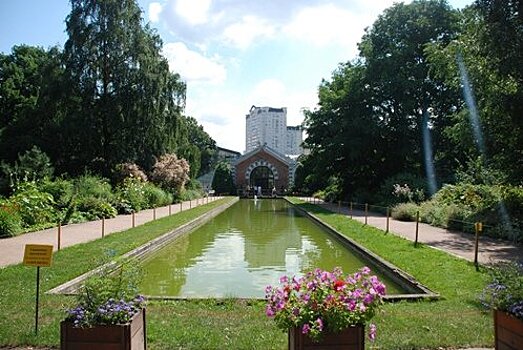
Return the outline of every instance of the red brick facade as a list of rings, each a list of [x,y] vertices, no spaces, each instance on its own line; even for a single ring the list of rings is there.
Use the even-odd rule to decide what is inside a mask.
[[[235,165],[235,180],[237,188],[243,190],[248,189],[251,172],[258,167],[266,167],[270,169],[274,177],[274,186],[277,190],[279,192],[290,187],[289,175],[290,159],[278,154],[267,147],[262,147],[249,153],[238,159]],[[272,190],[263,188],[263,190]]]

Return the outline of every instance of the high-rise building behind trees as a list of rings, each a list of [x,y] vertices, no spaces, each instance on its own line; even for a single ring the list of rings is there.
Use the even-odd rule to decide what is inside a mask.
[[[282,155],[295,156],[299,155],[304,152],[301,147],[302,139],[302,126],[287,126],[287,109],[284,107],[280,108],[266,107],[260,107],[252,106],[249,113],[246,116],[246,153],[265,145],[282,154]]]

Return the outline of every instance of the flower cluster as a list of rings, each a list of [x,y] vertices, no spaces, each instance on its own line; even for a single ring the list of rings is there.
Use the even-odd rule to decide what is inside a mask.
[[[365,267],[353,274],[344,275],[340,268],[336,268],[331,272],[316,269],[299,278],[284,276],[280,278],[281,287],[266,286],[266,298],[267,302],[266,311],[267,316],[274,318],[278,326],[282,329],[298,328],[314,340],[320,340],[323,331],[338,332],[350,326],[363,325],[373,317],[382,301],[382,297],[386,292],[384,284],[380,282],[376,276],[371,276],[369,268]],[[376,334],[376,325],[369,325],[369,338],[374,341]]]
[[[506,312],[522,320],[523,320],[523,264],[512,262],[503,262],[491,266],[488,271],[491,277],[489,284],[484,289],[480,297],[481,303],[486,307],[490,309],[495,309]]]
[[[94,325],[116,325],[128,323],[136,313],[144,307],[145,301],[144,296],[138,295],[133,300],[127,301],[123,299],[117,300],[111,298],[96,308],[88,307],[84,305],[79,305],[76,307],[68,310],[68,315],[67,320],[73,323],[75,327],[90,327]]]
[[[146,306],[144,297],[140,295],[137,287],[137,283],[139,278],[138,271],[133,267],[129,261],[123,261],[118,269],[107,274],[107,272],[89,277],[81,288],[76,296],[77,300],[77,306],[68,310],[66,320],[72,322],[75,327],[91,327],[97,325],[113,325],[129,323],[133,316]]]

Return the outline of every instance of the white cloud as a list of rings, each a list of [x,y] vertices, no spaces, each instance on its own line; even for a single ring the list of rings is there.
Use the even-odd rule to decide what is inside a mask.
[[[316,46],[324,46],[333,44],[340,45],[347,47],[355,47],[357,41],[361,38],[365,24],[365,19],[352,12],[331,4],[312,7],[307,7],[298,12],[291,22],[283,27],[283,32],[292,38],[309,42]]]
[[[241,152],[245,150],[245,116],[248,112],[250,105],[246,104],[244,97],[241,92],[221,89],[210,89],[198,87],[188,90],[186,110],[186,114],[195,117],[209,135],[216,141],[218,146]]]
[[[208,21],[208,14],[211,4],[212,0],[177,0],[175,6],[175,10],[178,15],[183,18],[192,25],[203,24]]]
[[[153,2],[149,4],[148,11],[148,16],[149,20],[151,23],[155,23],[159,22],[160,18],[160,15],[162,11],[162,5],[157,2]]]
[[[285,107],[285,104],[280,104],[286,100],[285,91],[285,85],[280,80],[274,79],[265,79],[258,83],[252,90],[248,98],[252,101],[252,104],[259,106]]]
[[[225,40],[242,49],[247,48],[255,39],[263,37],[270,37],[274,35],[275,29],[268,21],[254,16],[244,16],[240,22],[231,25],[226,28],[223,33]]]
[[[167,58],[171,71],[179,73],[184,79],[190,82],[208,82],[216,84],[225,81],[226,77],[226,71],[225,67],[216,61],[216,59],[206,57],[198,52],[190,50],[185,44],[181,42],[165,44],[162,50],[163,56]]]

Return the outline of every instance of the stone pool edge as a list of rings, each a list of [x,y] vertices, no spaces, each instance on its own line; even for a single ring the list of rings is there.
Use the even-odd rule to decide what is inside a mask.
[[[297,210],[305,215],[319,225],[325,228],[327,232],[339,240],[343,244],[348,247],[363,258],[369,260],[373,264],[379,267],[382,273],[393,280],[411,294],[403,294],[387,295],[383,298],[388,301],[409,300],[435,300],[440,299],[440,294],[433,291],[419,282],[412,276],[368,249],[338,231],[330,225],[326,223],[313,214],[293,203],[286,198],[283,198]]]
[[[76,293],[85,280],[94,275],[98,275],[102,273],[109,273],[115,270],[121,265],[122,261],[129,259],[133,259],[140,260],[144,258],[148,255],[162,248],[176,238],[193,230],[209,221],[213,218],[227,209],[234,204],[239,201],[239,197],[234,197],[229,201],[215,208],[184,224],[179,226],[172,230],[118,257],[118,261],[112,261],[98,267],[47,291],[46,294],[62,294],[71,295]]]

